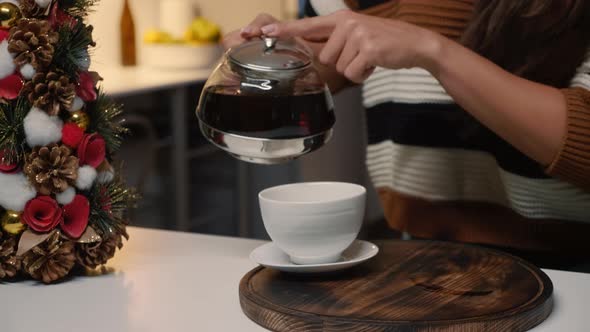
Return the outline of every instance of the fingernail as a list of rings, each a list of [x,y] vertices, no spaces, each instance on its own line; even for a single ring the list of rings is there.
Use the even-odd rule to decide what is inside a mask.
[[[243,28],[239,31],[243,34],[250,34],[252,32],[252,28],[249,26],[247,26]]]
[[[276,24],[271,24],[269,25],[263,26],[261,29],[262,32],[267,35],[271,34],[276,31],[277,27]]]

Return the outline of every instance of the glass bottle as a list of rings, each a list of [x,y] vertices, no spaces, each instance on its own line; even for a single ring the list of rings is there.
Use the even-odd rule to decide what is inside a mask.
[[[135,27],[134,22],[129,3],[129,0],[124,0],[123,8],[121,17],[120,22],[120,31],[121,53],[122,66],[136,66],[136,54],[135,31]]]

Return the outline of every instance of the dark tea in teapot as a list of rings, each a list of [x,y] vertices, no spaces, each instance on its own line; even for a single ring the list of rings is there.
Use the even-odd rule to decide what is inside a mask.
[[[241,93],[239,89],[216,86],[209,86],[202,93],[200,119],[208,125],[222,132],[244,136],[268,139],[290,139],[310,136],[330,130],[335,122],[335,117],[331,102],[326,102],[326,95],[324,91],[312,93],[298,94],[257,94],[249,95]]]

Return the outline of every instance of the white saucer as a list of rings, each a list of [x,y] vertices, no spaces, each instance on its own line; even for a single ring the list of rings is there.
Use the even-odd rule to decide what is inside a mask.
[[[265,267],[287,272],[298,273],[313,273],[328,272],[345,269],[357,265],[370,259],[376,255],[379,251],[377,246],[369,242],[361,240],[355,240],[343,253],[340,260],[333,263],[298,265],[291,262],[289,256],[271,242],[263,245],[253,250],[250,255],[251,260]]]

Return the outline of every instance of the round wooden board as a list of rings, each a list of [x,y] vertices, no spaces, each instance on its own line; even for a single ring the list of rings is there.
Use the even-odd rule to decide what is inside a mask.
[[[545,273],[523,260],[500,252],[472,246],[440,242],[422,241],[390,241],[379,244],[380,254],[368,263],[352,269],[327,275],[308,275],[288,274],[265,268],[256,268],[242,278],[239,289],[240,301],[244,314],[260,325],[274,331],[360,331],[365,332],[392,331],[525,331],[539,324],[551,314],[553,285]]]

